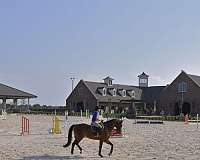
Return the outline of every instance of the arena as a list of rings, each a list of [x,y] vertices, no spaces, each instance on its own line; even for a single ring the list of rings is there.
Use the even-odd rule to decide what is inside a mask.
[[[197,160],[200,156],[200,135],[199,137],[200,129],[194,124],[185,124],[182,122],[164,122],[164,124],[134,124],[134,120],[124,119],[123,126],[123,133],[126,135],[122,138],[112,138],[110,139],[114,146],[113,154],[110,158],[108,154],[110,150],[110,146],[106,144],[103,144],[102,152],[103,158],[98,157],[99,142],[88,139],[84,139],[80,142],[80,146],[84,149],[82,155],[76,146],[73,155],[70,154],[71,147],[65,148],[61,147],[67,142],[67,136],[69,127],[73,124],[85,122],[85,123],[89,123],[89,119],[69,116],[65,122],[65,116],[61,117],[62,121],[61,123],[62,133],[60,134],[53,134],[49,133],[50,129],[52,128],[53,122],[52,123],[53,116],[35,115],[25,115],[30,121],[30,135],[21,136],[21,119],[22,115],[7,115],[6,120],[0,120],[0,159],[5,160],[11,159],[22,160],[54,160],[77,159],[102,159],[125,160],[130,159],[145,160],[149,159],[168,160]]]

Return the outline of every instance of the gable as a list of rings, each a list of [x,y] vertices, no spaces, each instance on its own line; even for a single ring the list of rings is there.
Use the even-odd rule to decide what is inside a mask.
[[[188,92],[192,93],[195,89],[198,90],[200,89],[200,88],[197,82],[198,82],[198,79],[200,83],[200,77],[198,76],[195,77],[195,76],[187,74],[186,72],[182,71],[173,81],[172,83],[165,88],[162,94],[164,94],[168,93],[169,95],[173,95],[175,94],[179,95],[180,94],[178,90],[178,85],[183,82],[187,84]],[[171,94],[169,94],[170,91]]]
[[[96,99],[97,99],[95,96],[88,87],[83,80],[80,80],[79,82],[69,96],[67,97],[66,102],[70,100],[71,99],[76,98],[78,98],[83,97],[81,98],[88,96],[86,97],[91,96]]]

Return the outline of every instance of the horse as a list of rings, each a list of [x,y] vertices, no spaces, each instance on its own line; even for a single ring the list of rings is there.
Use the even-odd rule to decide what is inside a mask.
[[[74,150],[74,147],[76,144],[80,151],[80,155],[82,153],[82,149],[79,144],[79,143],[83,138],[87,138],[95,140],[99,140],[99,154],[97,154],[101,157],[103,157],[101,153],[101,151],[103,143],[104,142],[110,145],[111,147],[110,151],[108,155],[111,156],[111,155],[113,151],[113,145],[110,141],[109,138],[111,137],[112,131],[114,128],[115,127],[117,131],[117,132],[121,132],[122,124],[123,121],[118,119],[114,119],[107,121],[103,123],[104,127],[102,131],[100,133],[98,137],[97,137],[95,132],[91,130],[91,125],[86,124],[82,123],[83,124],[77,124],[73,125],[69,128],[68,137],[68,141],[64,146],[63,144],[64,149],[65,147],[69,147],[72,141],[72,131],[74,131],[74,136],[75,140],[73,141],[71,150],[71,154],[73,154]]]

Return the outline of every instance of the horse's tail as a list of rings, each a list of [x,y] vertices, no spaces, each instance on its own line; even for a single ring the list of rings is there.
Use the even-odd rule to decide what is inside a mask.
[[[72,132],[75,126],[76,125],[72,125],[69,130],[68,135],[68,140],[67,144],[63,145],[64,149],[66,147],[69,147],[71,143],[72,139]]]

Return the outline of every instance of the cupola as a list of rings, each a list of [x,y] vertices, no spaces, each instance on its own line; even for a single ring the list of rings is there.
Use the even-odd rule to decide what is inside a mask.
[[[142,74],[138,75],[139,79],[139,87],[148,87],[148,79],[149,75],[148,75],[143,72]]]
[[[105,84],[109,85],[107,86],[112,86],[113,83],[111,82],[115,79],[113,79],[108,76],[109,77],[107,77],[103,79]]]

